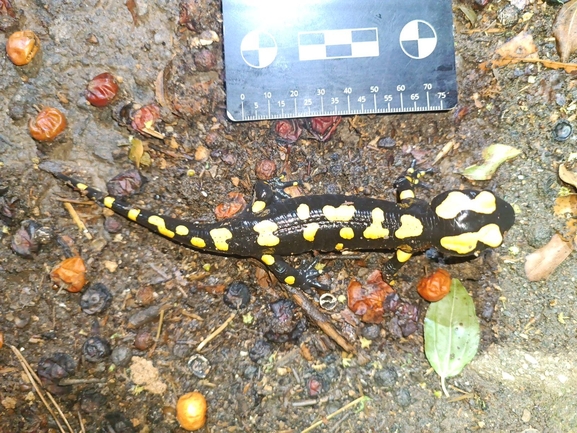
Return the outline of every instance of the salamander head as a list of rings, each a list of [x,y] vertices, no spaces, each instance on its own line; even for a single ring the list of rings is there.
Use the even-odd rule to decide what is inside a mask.
[[[512,206],[489,191],[462,190],[454,190],[445,192],[435,197],[431,203],[432,210],[440,220],[445,222],[442,226],[448,228],[449,233],[445,232],[436,239],[435,247],[447,254],[465,256],[473,254],[477,255],[481,251],[487,248],[496,248],[502,244],[504,235],[512,226],[515,221],[515,215]]]

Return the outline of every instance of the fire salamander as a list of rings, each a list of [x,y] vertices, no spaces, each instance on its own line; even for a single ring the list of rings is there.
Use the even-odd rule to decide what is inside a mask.
[[[159,215],[144,209],[135,208],[61,173],[53,173],[56,177],[70,184],[101,205],[171,240],[199,251],[258,259],[282,282],[313,294],[313,289],[328,290],[327,286],[316,280],[320,273],[315,267],[316,261],[297,269],[288,264],[282,257],[316,251],[375,250],[396,250],[385,266],[384,273],[389,277],[393,276],[414,253],[433,247],[445,254],[459,256],[478,255],[481,250],[501,246],[504,234],[514,225],[515,217],[512,206],[489,191],[461,190],[449,190],[435,197],[430,204],[415,197],[414,187],[427,170],[416,170],[414,164],[394,184],[397,191],[397,202],[354,196],[332,194],[290,197],[283,189],[300,183],[276,180],[256,183],[254,200],[250,208],[227,220],[211,223],[194,223]]]

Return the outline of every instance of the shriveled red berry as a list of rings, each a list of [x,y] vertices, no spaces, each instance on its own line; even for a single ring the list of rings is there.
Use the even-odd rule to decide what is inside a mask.
[[[450,292],[451,282],[451,277],[449,273],[442,269],[437,269],[434,273],[422,279],[419,283],[417,289],[418,293],[426,300],[430,302],[435,302],[442,299]]]
[[[8,39],[6,46],[6,51],[8,56],[13,63],[18,66],[22,66],[28,64],[34,57],[38,51],[40,46],[40,42],[39,39],[33,31],[29,30],[22,31],[18,31],[12,34]]]
[[[131,124],[132,128],[138,131],[144,131],[144,130],[152,127],[160,118],[160,108],[155,104],[149,104],[138,109],[134,113]]]
[[[54,107],[46,107],[37,114],[36,118],[30,120],[29,127],[30,134],[36,141],[53,141],[59,134],[63,132],[67,124],[66,119],[63,113]]]
[[[91,105],[98,107],[105,107],[115,98],[118,92],[119,88],[118,82],[112,74],[105,72],[94,77],[88,84],[84,95]]]

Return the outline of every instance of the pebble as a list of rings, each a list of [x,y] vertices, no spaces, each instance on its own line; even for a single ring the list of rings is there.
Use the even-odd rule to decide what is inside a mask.
[[[374,380],[377,386],[382,387],[386,389],[392,389],[396,383],[398,379],[398,373],[394,367],[387,367],[383,369],[376,372],[374,376]]]

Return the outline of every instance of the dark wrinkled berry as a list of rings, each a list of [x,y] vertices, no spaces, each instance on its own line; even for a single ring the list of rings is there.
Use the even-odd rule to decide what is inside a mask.
[[[109,195],[116,197],[127,197],[139,192],[140,189],[146,180],[137,169],[130,169],[119,174],[107,182],[107,188]]]
[[[283,143],[288,143],[288,144],[296,142],[302,134],[301,120],[293,119],[277,120],[274,125],[274,129],[277,136],[277,140]]]
[[[105,218],[104,225],[105,230],[113,234],[119,233],[122,229],[122,221],[118,218],[114,216],[110,216]]]
[[[258,339],[249,351],[249,357],[253,362],[257,362],[261,360],[267,360],[272,353],[272,349],[270,344],[266,340]]]
[[[22,221],[21,227],[14,235],[12,238],[11,247],[14,252],[25,258],[30,258],[40,250],[40,244],[35,236],[36,231],[40,226],[35,222],[30,220]]]
[[[12,220],[13,220],[19,199],[15,197],[8,198],[5,194],[7,192],[7,188],[4,189],[0,188],[0,220],[4,221],[8,225],[12,224]]]
[[[307,382],[307,390],[309,397],[316,397],[324,391],[323,381],[319,378],[315,376],[311,376]]]
[[[555,125],[553,129],[553,138],[557,141],[564,141],[568,139],[572,134],[572,127],[571,123],[563,119],[558,121]]]
[[[57,381],[70,376],[75,372],[77,365],[75,360],[69,355],[65,353],[58,352],[46,357],[41,358],[38,364],[37,371],[38,376],[44,378]]]
[[[238,310],[244,308],[249,304],[251,297],[250,290],[247,285],[241,282],[233,282],[226,287],[223,297],[223,301],[229,308]]]
[[[287,331],[292,328],[292,324],[294,311],[296,306],[291,300],[285,299],[281,299],[277,301],[270,304],[270,307],[273,313],[274,317],[274,321],[277,328],[277,332]]]
[[[79,399],[79,405],[80,409],[83,413],[90,414],[98,414],[105,405],[106,403],[106,398],[103,394],[98,391],[94,389],[85,389],[81,391]]]
[[[83,345],[82,349],[82,353],[86,361],[95,363],[103,360],[111,354],[111,348],[109,343],[104,339],[98,336],[92,336],[87,339]]]
[[[384,303],[383,301],[383,308],[385,312],[395,312],[397,309],[401,300],[400,296],[395,292],[394,292],[386,296]]]
[[[48,357],[44,357],[38,362],[37,373],[40,378],[44,388],[53,394],[58,395],[65,395],[72,391],[72,386],[60,386],[59,381],[74,374],[76,369],[76,361],[69,355],[65,353],[55,353]]]
[[[90,286],[84,291],[80,300],[80,305],[83,312],[90,315],[99,313],[105,310],[111,305],[113,297],[108,288],[103,283],[98,283]]]
[[[193,375],[201,379],[203,379],[207,377],[211,369],[211,365],[209,361],[203,356],[198,354],[194,354],[188,361],[188,366]]]
[[[131,421],[123,414],[119,412],[111,412],[106,414],[103,423],[102,427],[100,431],[103,433],[136,433],[136,430],[133,425]]]
[[[123,367],[127,366],[130,362],[133,354],[131,348],[127,346],[122,345],[116,347],[112,350],[111,357],[111,362],[116,365]]]
[[[374,379],[376,385],[385,389],[388,390],[392,389],[395,385],[398,379],[398,373],[394,367],[386,367],[381,370],[378,370],[375,372]]]
[[[154,339],[152,335],[148,331],[144,330],[140,330],[136,335],[134,342],[134,347],[138,350],[144,351],[150,348],[154,343]]]

